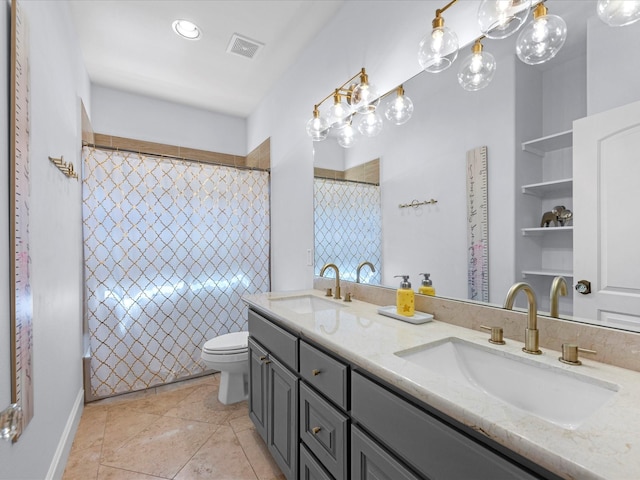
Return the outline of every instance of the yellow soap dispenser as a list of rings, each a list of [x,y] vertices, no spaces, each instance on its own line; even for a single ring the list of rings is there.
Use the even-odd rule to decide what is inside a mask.
[[[426,295],[435,296],[435,288],[433,287],[431,279],[429,278],[430,274],[431,273],[421,273],[418,275],[424,275],[424,278],[420,287],[419,288],[419,293],[422,294]]]
[[[410,317],[414,315],[415,308],[414,297],[414,292],[411,288],[408,275],[399,275],[395,277],[402,277],[403,279],[397,292],[397,314]]]

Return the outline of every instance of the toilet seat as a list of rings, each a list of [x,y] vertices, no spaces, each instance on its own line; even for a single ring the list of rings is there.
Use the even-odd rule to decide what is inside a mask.
[[[248,340],[249,332],[233,332],[216,337],[207,341],[202,348],[203,354],[209,354],[218,356],[235,355],[246,353],[248,349]]]

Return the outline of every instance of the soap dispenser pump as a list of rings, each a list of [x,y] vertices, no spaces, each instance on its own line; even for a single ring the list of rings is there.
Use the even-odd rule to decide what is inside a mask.
[[[410,317],[414,315],[415,308],[414,297],[414,292],[411,288],[408,275],[399,275],[394,278],[400,277],[404,278],[397,291],[397,314]]]
[[[424,275],[424,278],[420,287],[419,288],[419,293],[422,294],[426,295],[435,296],[435,289],[432,284],[432,280],[428,277],[430,277],[430,273],[421,273],[418,275]]]

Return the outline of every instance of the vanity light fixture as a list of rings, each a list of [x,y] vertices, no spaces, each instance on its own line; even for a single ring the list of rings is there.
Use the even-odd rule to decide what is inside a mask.
[[[330,126],[328,121],[323,117],[321,117],[318,108],[319,105],[315,105],[313,112],[313,117],[307,122],[306,129],[308,135],[315,141],[320,141],[325,140],[328,134]]]
[[[344,148],[350,148],[356,143],[357,137],[356,132],[352,125],[350,120],[339,132],[337,137],[337,141],[340,146]]]
[[[502,39],[511,35],[520,29],[528,17],[531,5],[531,0],[482,0],[478,10],[478,22],[482,33],[485,37],[493,39]]]
[[[370,137],[375,137],[382,131],[383,127],[383,120],[377,111],[371,111],[363,115],[359,119],[357,128],[360,133],[365,136]]]
[[[375,86],[371,85],[368,80],[368,76],[363,68],[360,74],[360,83],[353,88],[350,93],[350,102],[354,111],[361,113],[370,113],[375,111],[380,100],[378,92]]]
[[[467,91],[476,91],[486,87],[491,81],[495,73],[496,67],[496,61],[493,55],[487,52],[483,51],[483,46],[481,40],[485,37],[480,37],[475,42],[472,48],[472,54],[463,60],[457,77],[460,85]]]
[[[334,95],[334,104],[330,108],[328,114],[328,120],[332,127],[332,128],[341,129],[345,127],[349,122],[352,111],[351,107],[343,102],[340,94],[340,90],[336,88]]]
[[[405,95],[403,87],[402,85],[396,88],[396,96],[388,101],[385,110],[385,117],[390,121],[396,125],[401,125],[407,122],[412,116],[414,108],[413,103],[410,98]]]
[[[544,3],[540,1],[535,8],[533,14],[533,20],[522,31],[519,35],[516,45],[516,51],[519,59],[525,63],[531,65],[543,63],[553,58],[563,46],[567,35],[567,28],[566,24],[562,18],[556,15],[552,15],[548,14],[548,10]]]
[[[172,27],[175,33],[184,38],[191,40],[196,40],[200,38],[201,34],[199,27],[190,21],[182,19],[178,19],[172,23]]]
[[[616,26],[614,27],[629,25],[639,20],[640,20],[640,0],[599,0],[597,6],[597,12],[600,19],[610,26]]]
[[[453,0],[444,7],[436,10],[436,15],[432,22],[432,31],[424,36],[419,44],[418,55],[418,62],[425,71],[432,73],[438,73],[448,68],[455,60],[458,54],[459,44],[457,34],[444,25],[444,18],[440,15],[453,5],[458,0]]]
[[[381,99],[392,93],[397,93],[397,97],[392,106],[387,105],[385,116],[397,126],[407,122],[413,113],[413,104],[400,87],[380,95],[377,90],[369,81],[366,71],[363,67],[360,72],[349,79],[314,106],[313,117],[308,121],[306,126],[307,134],[315,141],[324,141],[332,129],[338,130],[337,141],[343,148],[350,148],[355,143],[357,136],[356,132],[368,137],[376,136],[383,128],[383,119],[377,108]],[[333,98],[334,102],[325,115],[321,115],[320,107],[328,98]],[[356,84],[351,83],[358,78],[360,82]]]

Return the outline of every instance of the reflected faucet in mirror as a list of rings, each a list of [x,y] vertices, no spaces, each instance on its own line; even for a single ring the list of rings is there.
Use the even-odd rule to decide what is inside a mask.
[[[528,303],[528,319],[527,326],[525,330],[525,346],[522,350],[526,353],[539,355],[543,352],[539,348],[539,332],[537,328],[537,303],[535,294],[531,286],[524,282],[520,282],[513,285],[509,290],[505,299],[504,306],[505,309],[512,309],[514,304],[515,298],[518,292],[524,291],[527,297]]]
[[[360,283],[360,272],[361,270],[365,265],[370,267],[371,271],[374,272],[376,271],[374,266],[371,262],[367,261],[365,261],[360,263],[357,267],[356,272],[356,283]]]
[[[321,269],[319,273],[320,276],[323,277],[325,272],[328,268],[333,268],[335,271],[336,285],[335,283],[334,298],[337,299],[341,298],[340,288],[340,284],[339,269],[335,264],[331,263],[326,263]]]
[[[564,277],[560,276],[556,276],[553,281],[551,286],[550,293],[550,316],[555,318],[559,318],[559,295],[566,296],[567,294],[567,283]]]

